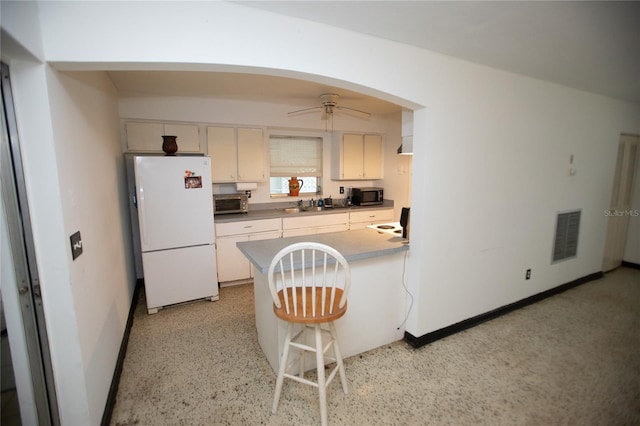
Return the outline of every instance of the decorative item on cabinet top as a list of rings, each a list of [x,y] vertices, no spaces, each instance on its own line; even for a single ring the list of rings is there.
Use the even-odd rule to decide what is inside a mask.
[[[175,156],[177,151],[178,151],[178,147],[176,139],[177,139],[177,136],[171,135],[163,135],[162,138],[163,138],[162,149],[165,153],[166,156]]]
[[[127,121],[125,125],[126,143],[123,149],[126,152],[138,152],[142,153],[149,152],[162,152],[162,148],[158,141],[165,135],[175,135],[180,141],[180,150],[181,154],[188,153],[203,153],[200,143],[199,126],[192,124],[186,124],[168,123],[148,121]]]

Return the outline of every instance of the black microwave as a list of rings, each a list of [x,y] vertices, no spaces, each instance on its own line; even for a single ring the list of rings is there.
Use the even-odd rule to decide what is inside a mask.
[[[383,189],[378,187],[363,187],[359,188],[351,188],[351,201],[353,205],[360,205],[362,206],[383,204]]]

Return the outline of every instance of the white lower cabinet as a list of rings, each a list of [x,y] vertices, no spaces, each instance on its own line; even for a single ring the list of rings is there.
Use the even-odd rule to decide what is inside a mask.
[[[394,213],[394,209],[380,209],[361,211],[353,211],[349,213],[350,217],[350,230],[354,230],[361,229],[373,224],[393,222]]]
[[[349,213],[345,213],[292,217],[282,218],[283,237],[318,234],[332,232],[345,231],[349,229]]]
[[[217,252],[216,250],[217,264],[218,282],[222,283],[246,279],[250,279],[250,263],[243,253],[239,251],[236,245],[237,242],[249,241],[248,235],[238,235],[236,236],[216,237]]]
[[[281,234],[281,218],[275,218],[273,219],[251,220],[216,224],[216,249],[218,280],[222,286],[233,284],[235,282],[249,280],[253,277],[251,264],[241,251],[237,248],[236,243],[244,241],[280,238]]]
[[[269,239],[326,233],[360,229],[372,224],[393,222],[394,208],[389,209],[376,209],[336,213],[326,213],[314,215],[292,216],[281,218],[248,220],[215,224],[216,232],[216,249],[218,281],[222,287],[243,283],[252,279],[254,275],[251,263],[237,247],[238,242]]]

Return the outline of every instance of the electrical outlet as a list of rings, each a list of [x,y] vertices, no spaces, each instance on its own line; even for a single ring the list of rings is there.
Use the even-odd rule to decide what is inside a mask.
[[[81,255],[83,251],[82,246],[82,242],[81,238],[80,231],[77,231],[77,232],[71,235],[70,238],[70,242],[72,254],[72,259],[74,260]]]
[[[527,269],[526,272],[525,279],[528,280],[531,278],[531,269]]]
[[[342,186],[340,186],[339,189],[340,194],[344,194],[344,187]]]

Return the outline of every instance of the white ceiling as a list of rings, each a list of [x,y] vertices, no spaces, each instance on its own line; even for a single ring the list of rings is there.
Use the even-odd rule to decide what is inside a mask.
[[[250,1],[238,1],[242,5],[309,20],[415,46],[477,63],[640,104],[640,2],[524,1]],[[247,74],[196,72],[118,72],[109,73],[123,96],[158,95],[206,96],[313,106],[320,103],[319,94],[331,92],[341,94],[341,105],[382,115],[399,110],[398,106],[368,96],[321,84],[278,77]]]
[[[238,3],[273,12],[305,19],[415,46],[485,65],[518,73],[576,88],[640,103],[640,2],[596,1],[239,1]]]

